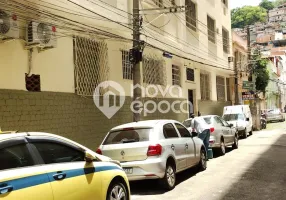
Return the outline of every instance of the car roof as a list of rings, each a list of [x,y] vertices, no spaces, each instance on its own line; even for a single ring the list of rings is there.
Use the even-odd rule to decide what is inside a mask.
[[[117,130],[123,129],[126,128],[153,128],[159,124],[172,123],[180,123],[180,122],[173,120],[145,120],[147,121],[142,121],[129,123],[123,124],[115,127],[111,129],[112,131]]]
[[[6,131],[8,132],[4,132],[0,133],[0,141],[3,140],[10,139],[21,136],[48,136],[60,139],[69,140],[66,138],[64,138],[60,136],[53,134],[41,132],[22,132],[16,133],[12,131]]]

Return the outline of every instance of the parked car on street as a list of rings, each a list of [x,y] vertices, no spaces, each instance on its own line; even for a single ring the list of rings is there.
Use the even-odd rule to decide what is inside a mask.
[[[229,124],[224,120],[220,117],[215,115],[208,115],[206,116],[196,117],[198,118],[202,118],[210,127],[210,133],[211,131],[210,140],[210,146],[213,150],[218,151],[220,155],[225,155],[227,146],[232,146],[233,150],[238,148],[238,134],[236,128],[231,124]],[[185,121],[184,120],[183,124],[188,127],[189,130],[192,130],[191,123],[192,119],[189,119]]]
[[[98,154],[75,142],[59,136],[45,133],[13,133],[9,134],[0,134],[0,199],[7,200],[25,199],[34,200],[40,199],[43,200],[79,200],[83,199],[88,200],[98,199],[99,200],[112,200],[116,199],[125,200],[130,200],[130,192],[128,179],[119,162]]]
[[[109,131],[102,143],[96,152],[116,160],[120,161],[130,181],[150,179],[159,179],[162,184],[166,189],[170,190],[175,187],[176,179],[176,174],[191,167],[196,166],[201,170],[206,170],[206,151],[202,141],[194,135],[193,135],[179,122],[172,120],[153,120],[149,121],[143,121],[126,124],[118,126]]]
[[[237,129],[239,136],[244,137],[242,138],[247,138],[248,134],[251,135],[252,135],[253,130],[253,126],[252,117],[250,109],[248,105],[239,105],[235,106],[226,106],[224,109],[223,117],[222,118],[228,123],[233,125]]]
[[[283,114],[280,109],[269,109],[271,110],[267,110],[266,115],[266,117],[267,123],[272,122],[284,122],[285,120],[285,118]]]

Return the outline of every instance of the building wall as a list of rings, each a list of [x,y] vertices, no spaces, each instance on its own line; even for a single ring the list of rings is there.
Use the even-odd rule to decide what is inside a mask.
[[[25,87],[25,74],[29,72],[29,51],[25,49],[23,40],[16,40],[0,44],[0,125],[3,130],[36,131],[50,132],[71,138],[95,150],[109,129],[117,125],[133,121],[130,109],[132,91],[130,87],[132,81],[123,79],[122,70],[122,60],[121,49],[130,50],[131,44],[127,42],[123,43],[115,40],[107,40],[108,47],[109,79],[120,83],[125,90],[127,99],[123,107],[112,119],[108,120],[96,107],[91,97],[82,97],[75,94],[74,56],[73,39],[70,35],[57,38],[57,47],[41,52],[33,48],[31,73],[41,75],[41,92],[35,93],[27,91]],[[166,25],[162,29],[193,45],[183,45],[178,39],[174,40],[159,31],[157,37],[168,44],[174,45],[176,48],[160,44],[149,37],[147,41],[151,44],[175,54],[172,58],[162,58],[163,51],[156,50],[145,47],[144,54],[156,55],[165,60],[167,84],[172,86],[172,65],[174,64],[180,67],[181,77],[181,82],[183,93],[182,97],[173,97],[167,96],[163,99],[171,103],[177,100],[186,100],[188,96],[188,90],[194,90],[195,112],[199,111],[204,114],[221,114],[223,106],[229,102],[217,102],[216,81],[216,76],[222,76],[229,79],[233,74],[232,67],[228,63],[228,54],[223,52],[221,31],[224,26],[231,34],[230,9],[225,8],[221,1],[194,0],[197,5],[198,18],[202,23],[207,24],[207,14],[216,20],[217,41],[216,45],[209,43],[207,35],[207,28],[199,22],[197,28],[203,30],[193,33],[187,30],[183,21],[176,19],[174,15],[171,15],[170,23]],[[82,17],[52,10],[55,14],[115,33],[131,39],[131,29],[101,20],[91,18],[91,13],[64,0],[48,1],[57,6],[61,6],[74,12],[87,15],[90,17]],[[200,80],[200,74],[202,70],[210,72],[211,101],[201,101]],[[86,2],[82,4],[109,18],[130,24],[130,17],[127,13],[118,18],[113,9],[109,11],[93,4]],[[176,119],[182,121],[189,116],[185,113],[179,113],[169,112],[165,114],[156,112],[141,119]],[[131,12],[132,1],[116,0],[109,2],[124,10]],[[195,69],[195,82],[186,80],[186,67]],[[168,16],[163,15],[153,24],[162,25],[168,22]],[[185,5],[185,0],[177,1],[177,5]],[[21,33],[21,39],[25,39],[25,35]],[[183,11],[180,18],[185,19]],[[221,69],[209,66],[216,65]],[[57,28],[59,33],[64,31]],[[183,53],[181,50],[192,53]],[[25,27],[25,21],[21,26]],[[150,32],[153,29],[147,27]],[[160,98],[155,100],[159,102]]]
[[[21,132],[45,132],[57,134],[74,140],[94,150],[96,150],[98,146],[102,141],[109,130],[118,125],[131,122],[133,118],[132,112],[130,112],[131,97],[127,97],[123,106],[116,115],[107,122],[106,118],[94,104],[92,98],[83,98],[74,94],[49,92],[33,93],[23,91],[9,90],[0,90],[0,126],[3,131],[13,130]],[[187,115],[179,113],[169,112],[163,115],[157,112],[145,116],[141,119],[174,119],[180,121],[187,119]],[[164,99],[172,103],[173,99]]]

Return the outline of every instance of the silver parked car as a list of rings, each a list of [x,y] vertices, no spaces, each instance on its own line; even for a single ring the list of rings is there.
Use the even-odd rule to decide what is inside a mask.
[[[234,149],[238,148],[238,134],[236,128],[231,124],[229,124],[224,120],[220,117],[215,115],[210,115],[206,116],[199,117],[199,118],[203,118],[206,123],[210,126],[210,131],[211,133],[209,143],[210,141],[210,147],[218,151],[220,155],[225,155],[226,151],[226,146],[230,146]],[[188,119],[182,123],[191,131],[192,131],[191,123],[192,119]]]
[[[171,120],[153,120],[149,121],[143,121],[126,124],[113,128],[107,135],[96,152],[113,159],[120,161],[122,166],[126,173],[130,181],[149,179],[160,179],[166,189],[173,189],[175,186],[177,173],[197,165],[201,171],[206,169],[206,151],[202,141],[194,135],[193,135],[179,122]]]
[[[283,114],[280,109],[270,109],[272,110],[267,110],[266,115],[266,119],[268,123],[271,122],[278,121],[276,122],[280,121],[278,122],[284,122],[285,120],[285,118]]]

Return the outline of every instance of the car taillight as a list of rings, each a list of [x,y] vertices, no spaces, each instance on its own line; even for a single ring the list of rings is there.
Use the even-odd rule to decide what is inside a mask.
[[[147,156],[157,156],[162,154],[162,146],[159,144],[155,145],[150,145],[148,148]]]
[[[101,149],[98,148],[96,151],[96,153],[102,155],[102,153]]]
[[[211,134],[212,133],[216,130],[212,127],[210,129]]]

